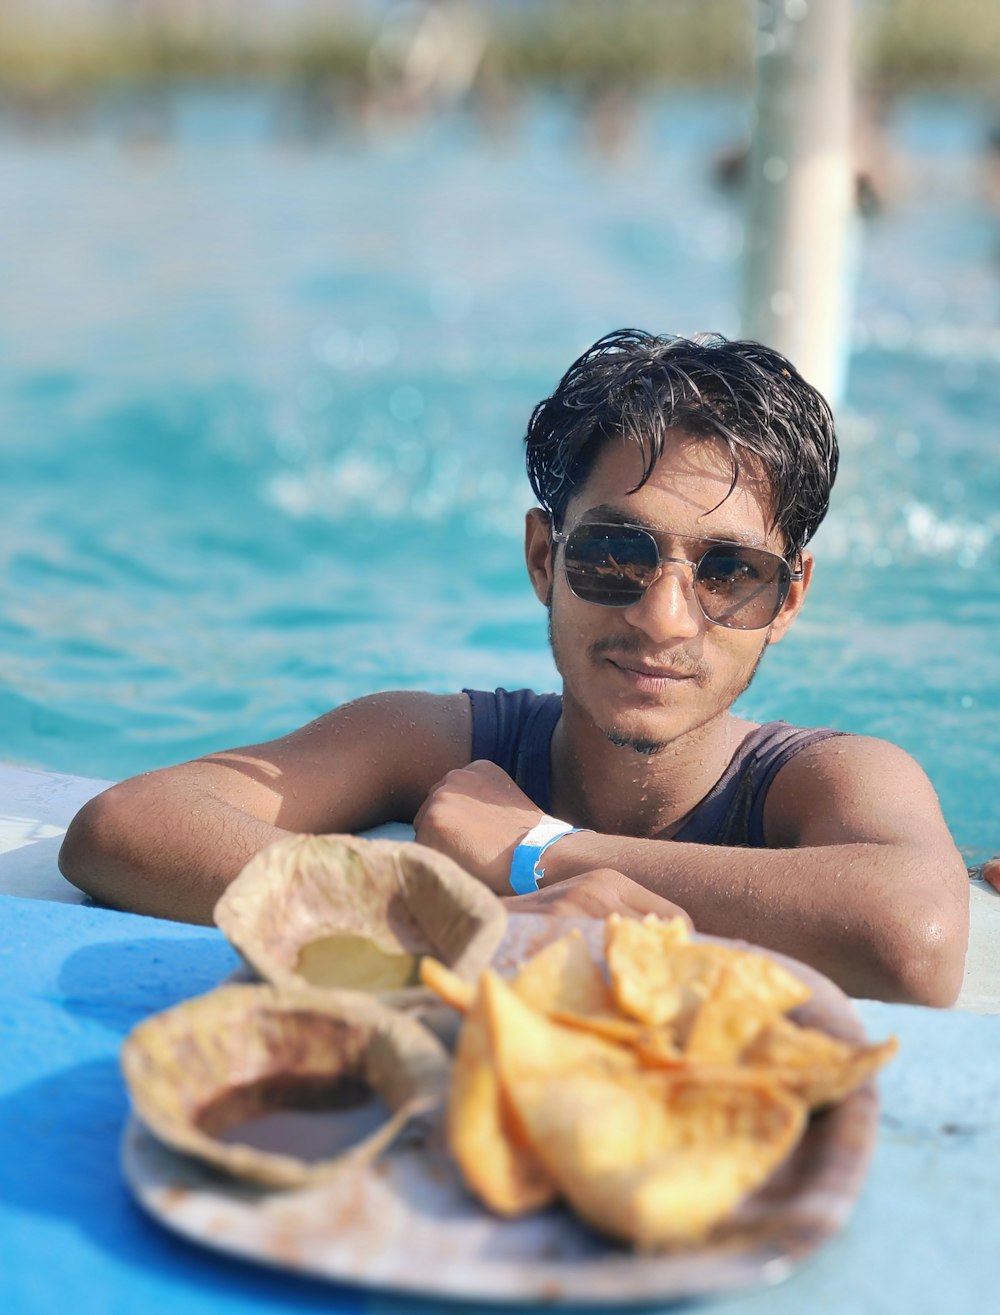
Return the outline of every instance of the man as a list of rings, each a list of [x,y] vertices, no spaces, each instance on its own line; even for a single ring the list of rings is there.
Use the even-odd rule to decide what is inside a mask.
[[[445,853],[520,907],[601,912],[613,907],[685,910],[699,931],[747,939],[800,957],[857,995],[947,1005],[961,985],[968,926],[968,881],[928,780],[912,758],[885,741],[773,724],[757,726],[731,713],[768,645],[782,640],[803,605],[814,567],[805,546],[825,515],[838,461],[830,408],[783,357],[755,343],[663,338],[624,330],[604,338],[581,357],[531,417],[527,437],[528,472],[541,505],[526,514],[526,563],[536,594],[547,610],[563,695],[382,693],[357,700],[272,743],[236,749],[124,782],[88,803],[67,832],[60,859],[65,876],[100,900],[158,915],[207,921],[218,894],[254,853],[288,832],[357,832],[390,820],[413,822],[417,840]]]

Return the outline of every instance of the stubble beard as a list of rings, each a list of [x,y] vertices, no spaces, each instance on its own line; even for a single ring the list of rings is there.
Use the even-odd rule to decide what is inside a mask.
[[[660,741],[633,737],[613,728],[602,728],[602,732],[607,740],[616,747],[630,750],[640,755],[650,757],[657,755],[668,747],[669,741]]]

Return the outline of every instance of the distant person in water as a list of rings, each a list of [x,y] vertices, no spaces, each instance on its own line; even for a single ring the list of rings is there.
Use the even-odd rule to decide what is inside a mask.
[[[925,773],[904,751],[882,740],[778,722],[757,725],[732,711],[769,646],[783,639],[805,602],[814,570],[807,544],[826,513],[839,457],[830,407],[785,358],[759,344],[708,337],[688,340],[624,330],[606,336],[581,356],[531,416],[526,435],[528,473],[539,504],[527,511],[525,553],[530,585],[545,608],[562,694],[466,690],[446,696],[408,691],[373,694],[344,705],[274,742],[225,751],[123,782],[88,802],[70,825],[59,858],[64,875],[100,901],[160,916],[208,922],[221,891],[255,853],[289,833],[356,833],[392,820],[412,823],[417,840],[451,857],[520,910],[685,912],[699,931],[746,939],[807,961],[856,995],[947,1006],[961,989],[968,928],[968,878]]]
[[[994,857],[983,864],[980,869],[979,874],[984,879],[1000,893],[1000,857]]]

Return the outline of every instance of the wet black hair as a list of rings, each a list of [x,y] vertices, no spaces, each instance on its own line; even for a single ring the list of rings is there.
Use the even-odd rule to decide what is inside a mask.
[[[755,341],[732,341],[715,334],[690,339],[623,328],[604,336],[573,363],[552,395],[535,406],[526,435],[527,473],[538,501],[561,529],[569,499],[586,481],[603,445],[615,437],[634,441],[643,455],[643,475],[635,489],[645,485],[664,449],[667,431],[675,429],[693,437],[721,440],[729,450],[734,488],[744,462],[755,475],[763,472],[774,494],[773,524],[783,535],[789,560],[798,554],[825,518],[838,464],[838,448],[831,409],[821,393],[807,382],[783,355]]]

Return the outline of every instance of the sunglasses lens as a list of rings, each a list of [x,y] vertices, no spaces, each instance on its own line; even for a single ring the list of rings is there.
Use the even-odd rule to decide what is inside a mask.
[[[659,557],[655,541],[648,533],[636,527],[608,525],[581,525],[571,533],[565,547],[565,569],[570,589],[584,601],[610,607],[625,607],[639,600],[655,578],[659,567]]]
[[[706,616],[717,624],[736,629],[762,629],[773,621],[788,594],[791,575],[787,563],[776,554],[743,547],[720,545],[709,550],[699,561],[695,582],[698,599]]]
[[[703,614],[714,623],[731,629],[754,630],[766,628],[780,611],[790,588],[791,571],[784,559],[774,553],[736,544],[718,544],[705,551],[696,564],[692,559],[667,556],[664,560],[695,565],[694,589]],[[608,607],[626,607],[640,600],[658,575],[662,560],[653,534],[638,526],[590,523],[576,527],[565,542],[564,566],[570,589],[583,601]]]

